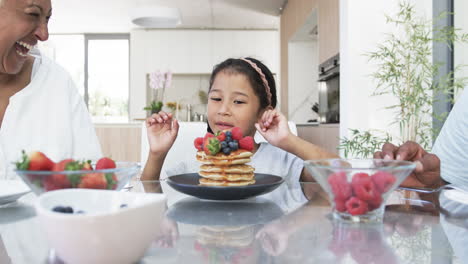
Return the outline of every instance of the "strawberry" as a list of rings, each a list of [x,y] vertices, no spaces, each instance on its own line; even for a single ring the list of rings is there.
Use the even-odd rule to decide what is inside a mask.
[[[238,127],[233,127],[231,131],[232,135],[232,139],[236,140],[240,140],[244,137],[243,136],[241,129]]]
[[[216,137],[220,142],[225,141],[226,137],[226,136],[225,132],[221,131],[222,132],[218,132],[216,136]]]
[[[329,176],[328,180],[328,184],[329,183],[335,198],[345,201],[346,200],[352,195],[352,190],[351,186],[347,181],[346,173],[344,172],[336,172]]]
[[[107,157],[102,157],[104,158],[99,159],[96,164],[96,170],[107,169],[112,169],[116,168],[116,164],[115,164],[114,160],[111,159]]]
[[[203,150],[203,144],[204,138],[200,137],[196,138],[194,141],[194,145],[197,150]]]
[[[208,138],[216,137],[215,136],[215,135],[211,133],[207,132],[204,137],[204,139],[203,137],[204,141]]]
[[[239,148],[242,149],[246,150],[251,151],[254,149],[254,139],[250,136],[248,136],[243,138],[238,141],[239,145]]]
[[[380,171],[371,176],[372,181],[374,182],[377,187],[377,188],[381,193],[385,193],[386,192],[392,187],[396,180],[394,176],[388,172]]]
[[[81,170],[93,170],[93,168],[90,160],[88,160],[83,162],[82,161],[82,166]]]
[[[15,163],[18,170],[28,170],[39,171],[43,170],[50,171],[54,165],[54,162],[47,157],[44,153],[38,151],[34,151],[26,155],[25,151],[23,149],[22,153],[22,157],[21,161]]]
[[[352,197],[346,201],[345,205],[348,212],[349,213],[352,215],[360,215],[364,214],[368,212],[368,204],[360,199],[356,197]]]
[[[105,176],[107,183],[107,189],[111,189],[114,190],[117,188],[118,181],[117,176],[113,173],[106,173]]]
[[[220,150],[221,149],[219,140],[217,138],[207,137],[204,142],[203,147],[204,152],[208,155],[216,155]]]
[[[105,175],[102,173],[88,173],[81,178],[81,182],[79,183],[77,187],[79,188],[100,189],[107,189],[108,184]]]
[[[70,175],[68,176],[64,174],[53,174],[43,178],[43,184],[47,192],[48,191],[57,189],[70,188],[76,185],[79,180],[80,175]],[[70,171],[76,170],[80,170],[83,166],[78,162],[71,159],[66,159],[54,164],[52,171],[60,172],[69,170]]]
[[[356,173],[353,177],[351,184],[354,194],[360,199],[364,201],[369,201],[373,199],[378,195],[380,195],[380,192],[378,191],[376,186],[372,181],[370,177],[367,173]]]

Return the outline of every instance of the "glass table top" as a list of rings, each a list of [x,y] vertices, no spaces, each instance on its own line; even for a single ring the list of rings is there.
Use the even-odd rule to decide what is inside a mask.
[[[468,241],[468,200],[466,194],[450,190],[428,193],[400,189],[393,192],[387,203],[383,223],[373,224],[356,224],[340,223],[330,217],[331,208],[325,195],[316,183],[300,183],[300,188],[308,190],[309,197],[302,202],[280,200],[275,194],[237,201],[213,201],[182,195],[161,182],[145,182],[133,181],[125,191],[136,192],[164,192],[168,198],[167,206],[161,226],[155,227],[161,230],[139,263],[468,263],[468,253],[465,249]],[[39,225],[33,205],[36,199],[34,193],[29,193],[16,202],[0,206],[0,263],[63,263],[49,245],[44,232]]]

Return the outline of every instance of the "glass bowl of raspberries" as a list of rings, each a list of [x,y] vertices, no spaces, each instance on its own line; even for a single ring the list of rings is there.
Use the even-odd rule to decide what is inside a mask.
[[[415,169],[415,163],[404,161],[373,159],[328,159],[326,160],[309,160],[304,162],[305,166],[320,185],[327,193],[332,205],[332,214],[334,218],[348,222],[382,222],[386,200],[391,192],[401,184],[410,174]]]
[[[16,173],[31,189],[35,194],[39,195],[48,191],[71,188],[99,189],[116,190],[122,189],[129,181],[129,180],[140,172],[140,164],[133,162],[116,162],[110,158],[106,157],[101,158],[95,162],[82,160],[66,159],[56,162],[53,161],[43,153],[38,151],[27,154],[24,151],[21,159],[16,164]]]

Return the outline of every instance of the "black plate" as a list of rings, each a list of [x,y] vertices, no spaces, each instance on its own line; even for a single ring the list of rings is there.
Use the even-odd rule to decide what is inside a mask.
[[[200,176],[196,173],[187,173],[189,174],[184,174],[168,177],[167,182],[171,187],[180,192],[203,199],[216,200],[239,200],[253,197],[270,192],[275,189],[285,181],[282,177],[265,174],[255,174],[255,184],[244,186],[205,186],[199,185],[199,180]]]
[[[180,223],[196,225],[225,226],[230,226],[249,225],[264,224],[274,220],[282,216],[283,212],[279,206],[270,200],[258,198],[253,201],[204,201],[192,197],[188,197],[172,205],[166,213],[168,217]]]

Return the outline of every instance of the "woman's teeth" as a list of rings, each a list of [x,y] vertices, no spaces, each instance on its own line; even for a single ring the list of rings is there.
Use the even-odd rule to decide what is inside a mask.
[[[16,51],[20,56],[25,57],[26,57],[28,52],[33,48],[33,45],[31,45],[21,41],[17,41],[16,44],[23,48],[21,50],[17,49],[16,50]]]
[[[34,46],[21,41],[17,41],[16,43],[28,49],[29,50],[31,50],[33,47]]]

